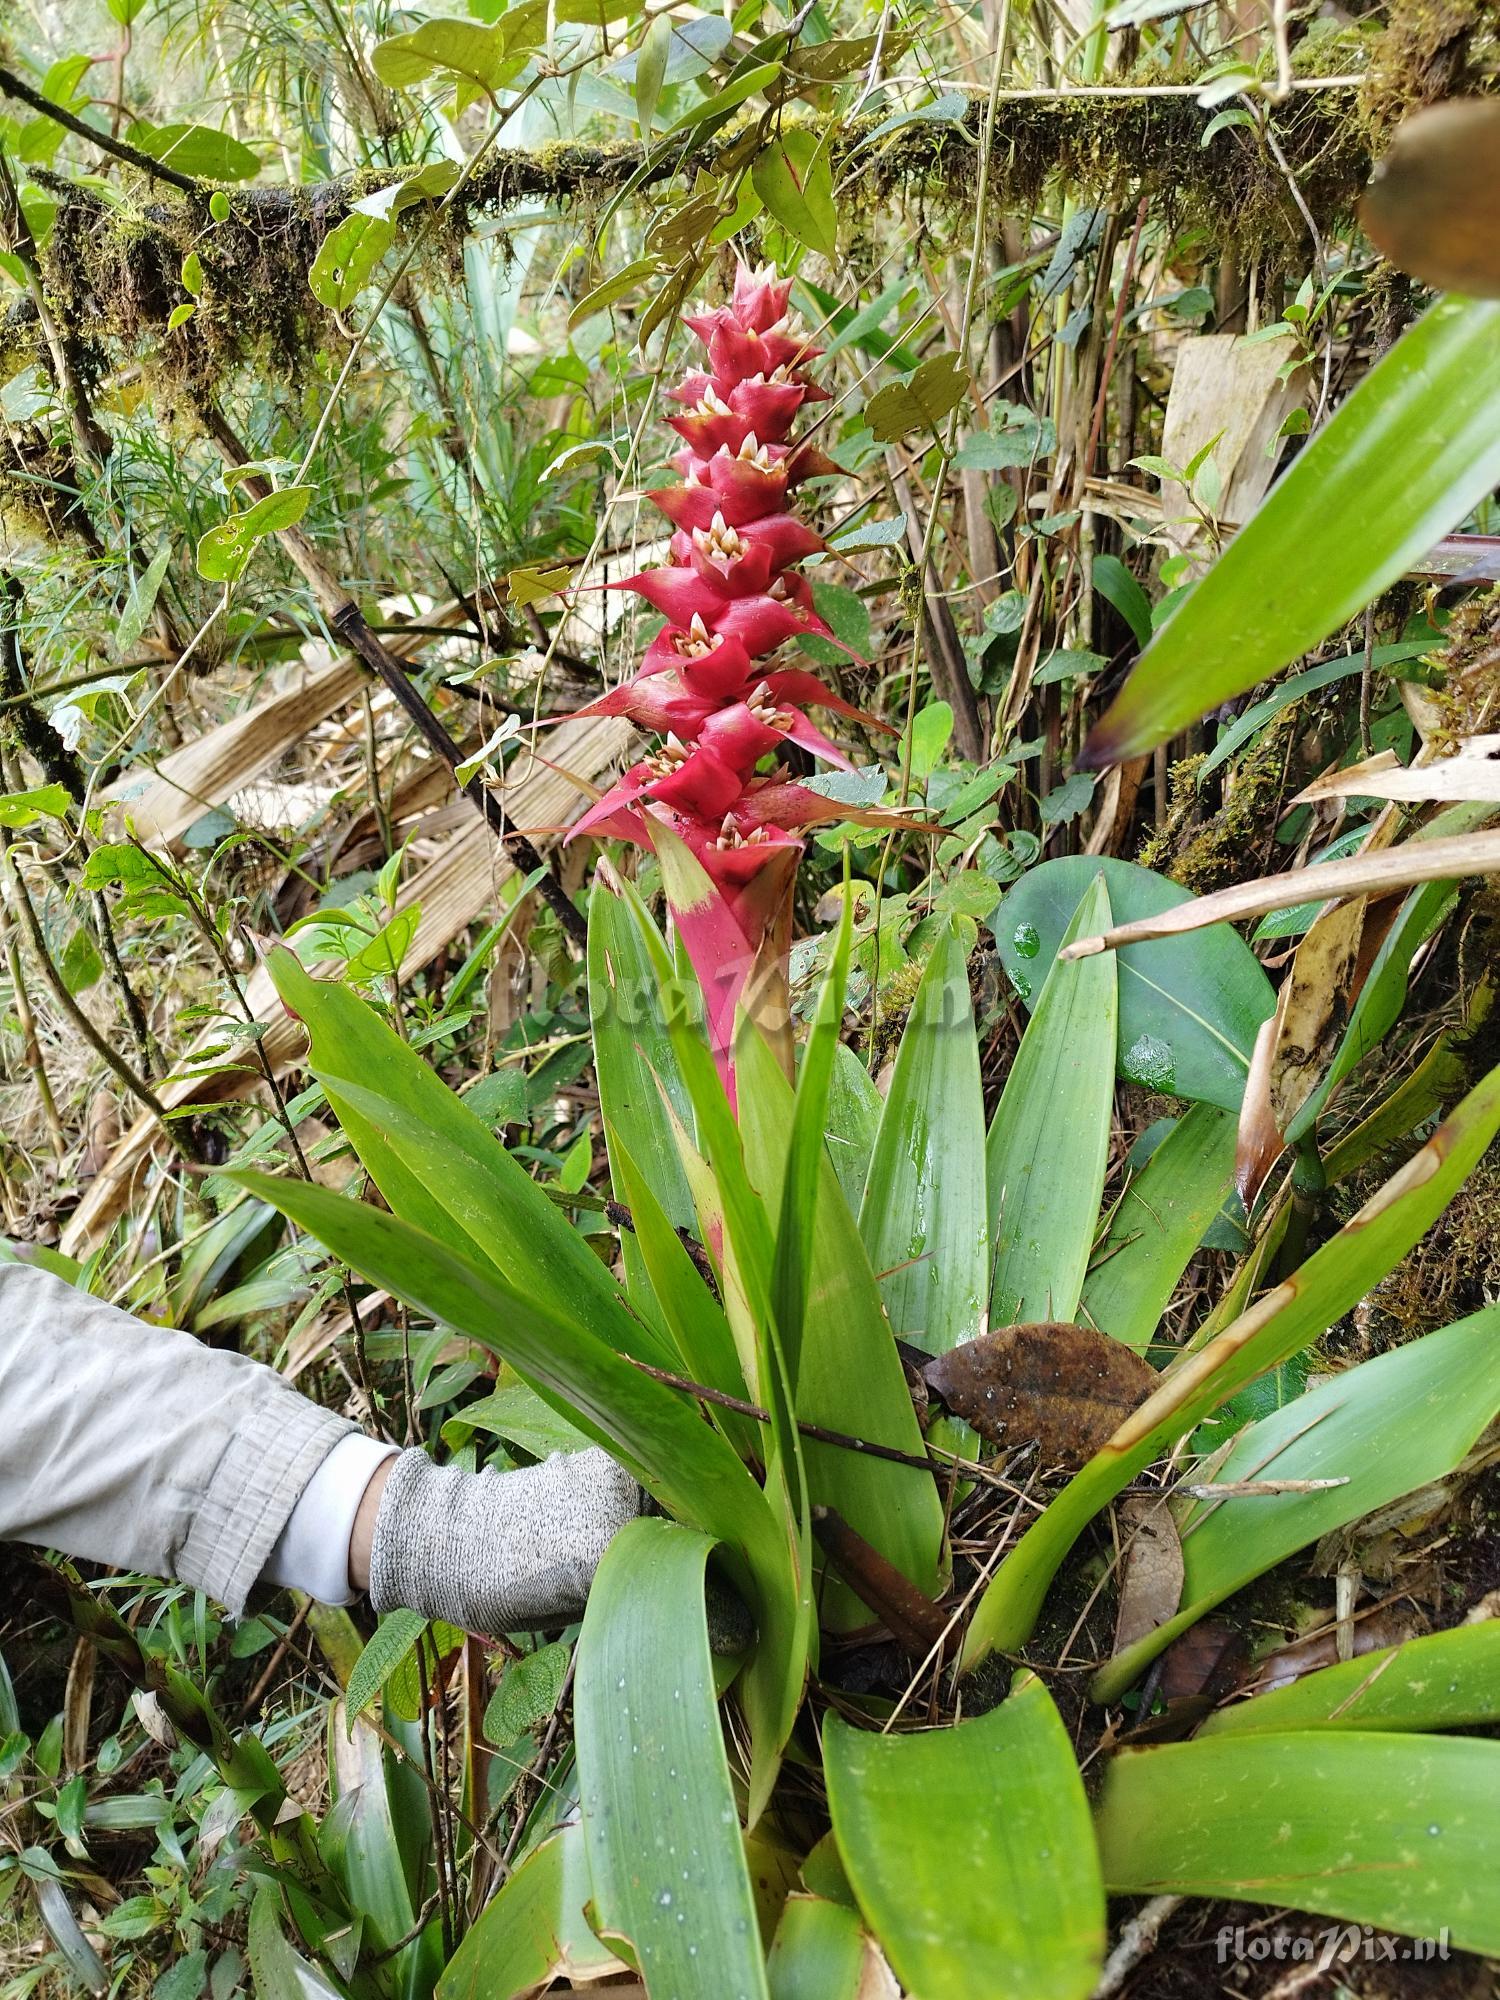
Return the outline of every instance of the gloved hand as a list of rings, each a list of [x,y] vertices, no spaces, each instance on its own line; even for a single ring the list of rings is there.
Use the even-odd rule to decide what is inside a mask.
[[[475,1633],[497,1634],[571,1622],[581,1616],[596,1568],[616,1531],[640,1512],[644,1495],[629,1475],[603,1449],[593,1448],[505,1473],[436,1466],[422,1449],[406,1449],[391,1459],[378,1500],[369,1551],[368,1582],[371,1604],[380,1613],[402,1606]]]

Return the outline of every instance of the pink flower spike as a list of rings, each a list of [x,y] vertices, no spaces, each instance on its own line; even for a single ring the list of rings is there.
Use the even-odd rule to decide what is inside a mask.
[[[630,578],[603,586],[607,589],[634,591],[663,613],[674,625],[687,626],[694,617],[699,617],[713,631],[717,617],[729,603],[729,594],[722,575],[715,571],[705,574],[694,568],[672,565],[640,572]]]
[[[726,601],[710,621],[714,629],[740,641],[753,658],[771,654],[788,639],[808,633],[832,638],[829,628],[815,612],[768,593],[760,596],[742,597]]]

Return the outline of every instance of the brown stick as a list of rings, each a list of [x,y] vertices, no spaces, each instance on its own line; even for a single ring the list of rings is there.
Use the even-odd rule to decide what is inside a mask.
[[[820,1443],[933,1473],[939,1467],[957,1466],[964,1478],[992,1484],[1007,1484],[988,1468],[930,1445],[925,1458],[799,1419],[796,1426],[800,1434]],[[628,1356],[631,1366],[665,1385],[693,1395],[700,1400],[730,1410],[761,1423],[770,1423],[770,1412],[758,1405]]]
[[[153,159],[130,145],[94,128],[32,87],[8,68],[0,67],[0,92],[17,100],[104,152],[110,154],[147,175],[190,195],[200,194],[199,183],[179,171]]]

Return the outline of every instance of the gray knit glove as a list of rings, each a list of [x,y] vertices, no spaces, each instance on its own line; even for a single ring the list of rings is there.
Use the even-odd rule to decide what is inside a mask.
[[[499,1634],[571,1622],[581,1616],[595,1571],[615,1531],[639,1513],[643,1495],[631,1477],[603,1449],[593,1448],[517,1470],[473,1472],[435,1465],[423,1450],[409,1448],[397,1456],[381,1497],[370,1553],[370,1599],[377,1612],[406,1607],[473,1633]]]

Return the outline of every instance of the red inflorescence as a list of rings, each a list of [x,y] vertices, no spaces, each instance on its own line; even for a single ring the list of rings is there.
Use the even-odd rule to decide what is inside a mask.
[[[803,712],[809,703],[857,715],[808,670],[772,664],[786,642],[804,633],[833,637],[813,607],[811,589],[795,566],[826,544],[789,506],[801,481],[836,469],[815,447],[790,440],[802,406],[827,396],[804,372],[819,355],[787,315],[791,281],[741,264],[729,305],[685,318],[708,349],[708,369],[691,372],[669,394],[684,408],[668,420],[685,443],[672,462],[683,482],[650,495],[674,525],[670,562],[609,587],[637,592],[667,617],[634,676],[581,713],[625,715],[665,739],[658,751],[634,765],[572,829],[653,844],[653,828],[665,826],[682,839],[713,884],[716,903],[673,912],[707,997],[709,1037],[728,1083],[735,1007],[761,949],[787,924],[800,827],[848,815],[848,809],[791,780],[780,766],[760,769],[786,739],[843,769],[849,762]]]

